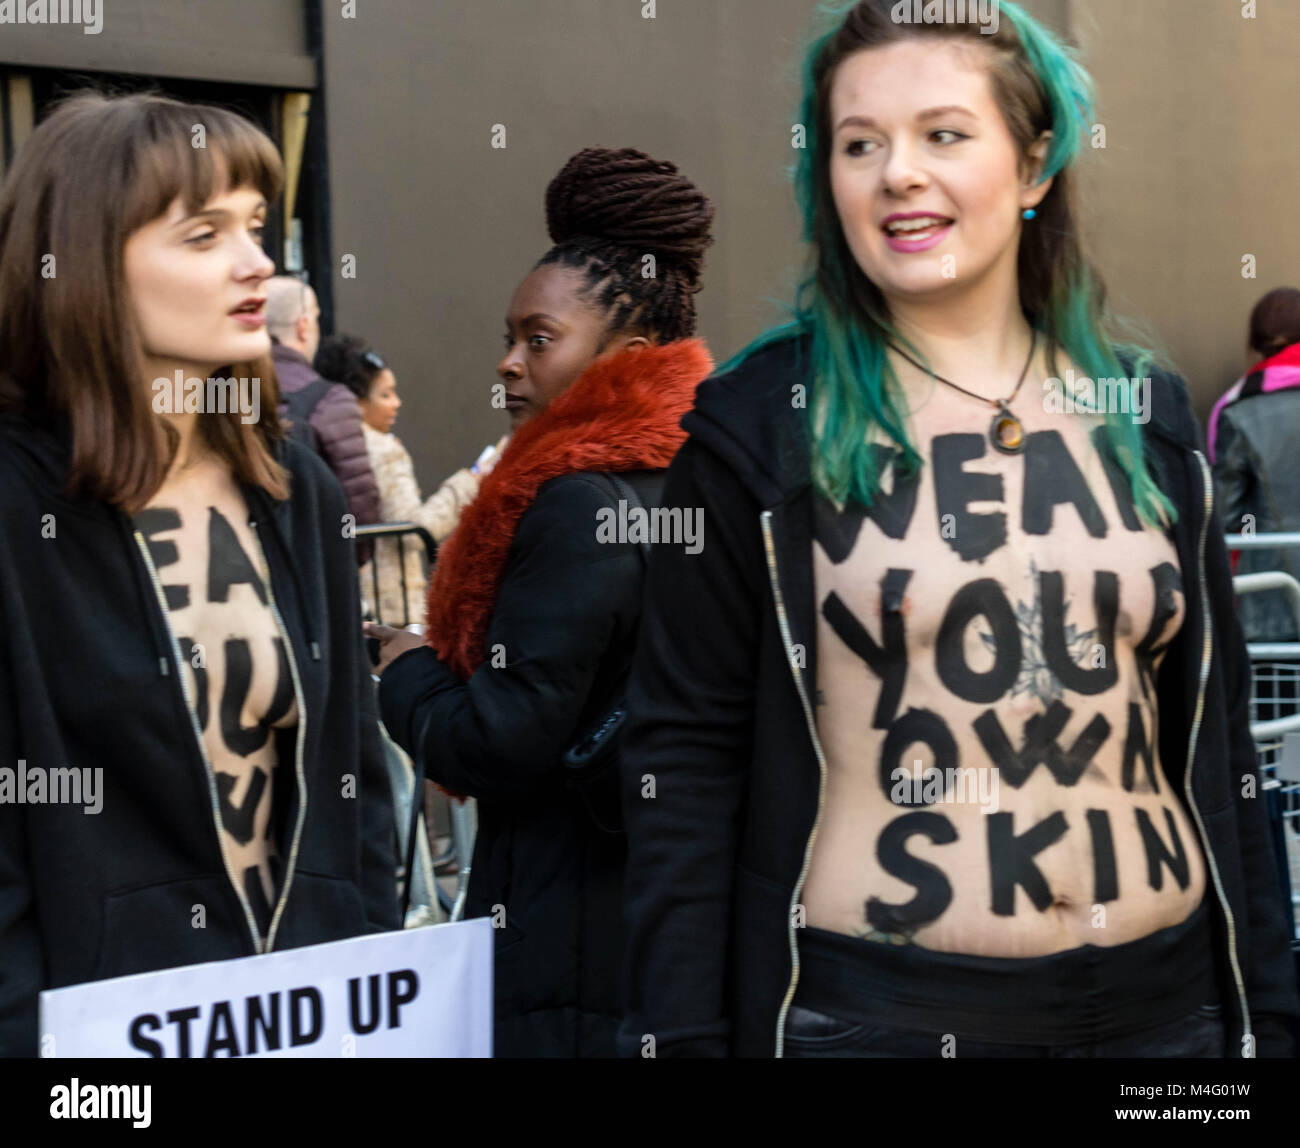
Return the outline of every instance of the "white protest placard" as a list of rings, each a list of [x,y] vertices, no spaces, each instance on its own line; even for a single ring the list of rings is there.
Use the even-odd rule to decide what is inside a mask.
[[[490,918],[480,919],[365,936],[262,955],[157,971],[42,992],[40,999],[41,1056],[62,1058],[201,1057],[248,1056],[287,1057],[491,1057],[493,939]]]

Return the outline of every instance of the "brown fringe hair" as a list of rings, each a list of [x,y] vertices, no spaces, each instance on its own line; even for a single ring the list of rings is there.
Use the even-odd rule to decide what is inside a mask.
[[[147,94],[112,96],[83,91],[62,103],[33,133],[18,156],[0,196],[0,410],[16,411],[69,439],[70,459],[65,495],[84,494],[133,513],[145,504],[163,482],[180,443],[178,431],[152,411],[143,347],[130,304],[124,273],[124,244],[135,231],[162,215],[178,197],[192,214],[225,189],[255,188],[271,203],[283,189],[283,165],[272,141],[253,124],[231,111]],[[258,424],[244,424],[238,411],[203,414],[196,432],[242,481],[280,499],[288,498],[288,472],[273,458],[273,442],[285,436],[277,412],[279,389],[270,355],[252,362],[228,364],[217,375],[263,379],[263,408]],[[191,145],[196,124],[207,133],[204,147]]]

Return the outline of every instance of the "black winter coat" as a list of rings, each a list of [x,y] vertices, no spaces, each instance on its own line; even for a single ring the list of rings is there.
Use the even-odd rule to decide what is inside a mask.
[[[255,954],[254,925],[226,873],[216,820],[214,789],[182,690],[178,651],[131,519],[102,502],[62,497],[68,454],[63,441],[14,414],[0,415],[0,767],[102,768],[102,810],[92,816],[80,804],[0,804],[0,1055],[36,1055],[38,994],[39,990],[184,965]],[[290,470],[291,499],[274,501],[259,489],[243,489],[268,565],[272,592],[300,681],[298,726],[278,733],[275,812],[287,862],[271,947],[275,951],[398,928],[392,800],[379,739],[374,690],[364,650],[353,545],[338,528],[347,507],[339,484],[320,459],[296,443],[277,444],[278,459]],[[192,928],[192,906],[206,908],[206,928]]]
[[[651,562],[642,632],[630,688],[622,770],[629,850],[627,886],[628,1014],[618,1036],[621,1054],[637,1056],[653,1036],[656,1055],[781,1056],[785,1018],[798,980],[795,916],[820,790],[811,701],[816,695],[815,597],[812,565],[813,503],[804,412],[791,404],[792,387],[812,384],[799,343],[787,339],[699,387],[695,408],[681,422],[691,436],[669,469],[664,495],[667,507],[703,507],[710,537],[701,555],[666,547]],[[1257,1056],[1287,1055],[1300,1008],[1262,790],[1247,797],[1243,778],[1258,772],[1248,724],[1250,670],[1234,606],[1221,522],[1213,509],[1210,471],[1182,379],[1164,374],[1152,380],[1149,436],[1162,488],[1180,512],[1173,534],[1184,576],[1187,620],[1166,653],[1157,681],[1161,764],[1198,832],[1209,870],[1207,897],[1215,927],[1217,976],[1234,1055],[1252,1045]],[[640,796],[646,773],[657,779],[655,800]]]
[[[477,797],[479,822],[465,915],[495,917],[495,1055],[504,1056],[592,1057],[614,1055],[614,1035],[621,1012],[623,838],[598,829],[582,798],[566,784],[562,755],[623,699],[640,613],[644,561],[636,544],[599,542],[594,528],[601,508],[617,509],[618,494],[604,475],[572,474],[546,481],[518,522],[485,644],[487,652],[499,644],[505,659],[488,660],[465,682],[428,647],[403,653],[385,671],[380,691],[381,715],[392,738],[414,755],[424,728],[426,774],[452,791]],[[647,508],[658,503],[663,471],[622,473]]]

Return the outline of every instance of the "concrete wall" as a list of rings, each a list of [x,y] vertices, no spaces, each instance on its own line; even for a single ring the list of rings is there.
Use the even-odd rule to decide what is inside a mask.
[[[326,8],[324,47],[335,256],[356,255],[356,279],[335,278],[335,325],[376,340],[396,369],[406,403],[399,428],[427,488],[456,466],[466,464],[507,428],[504,413],[489,406],[508,302],[517,283],[549,246],[542,205],[546,185],[571,155],[587,146],[633,146],[674,162],[718,204],[717,241],[709,253],[700,308],[703,332],[719,357],[729,354],[776,315],[766,296],[787,296],[798,257],[795,217],[783,170],[790,162],[796,46],[812,4],[795,0],[658,0],[656,19],[642,19],[642,0],[497,0],[493,3],[394,0],[349,20]],[[506,125],[506,148],[491,148],[495,124]]]
[[[1260,296],[1278,285],[1300,286],[1300,230],[1295,221],[1300,184],[1300,141],[1295,128],[1300,102],[1300,5],[1276,0],[1258,0],[1255,19],[1243,19],[1243,0],[1071,0],[1070,20],[1098,86],[1100,122],[1107,128],[1106,147],[1088,157],[1093,246],[1117,305],[1150,321],[1187,379],[1202,418],[1214,400],[1244,370],[1249,312]],[[1256,279],[1242,278],[1245,255],[1256,256]]]
[[[0,64],[150,75],[307,89],[315,86],[315,66],[307,47],[307,27],[302,0],[51,0],[45,9],[80,18],[80,22],[0,24]],[[30,10],[30,0],[19,0],[14,9]]]
[[[699,301],[702,332],[720,362],[779,317],[803,263],[788,172],[794,158],[789,135],[796,116],[798,67],[816,0],[657,0],[655,19],[643,19],[643,0],[387,0],[358,4],[354,19],[330,2],[324,6],[324,77],[331,176],[335,327],[372,339],[395,367],[405,402],[398,430],[411,451],[426,491],[507,429],[504,414],[489,406],[506,307],[514,286],[548,247],[543,208],[544,188],[570,155],[587,146],[633,146],[674,162],[716,201],[718,216]],[[1028,6],[1060,32],[1068,32],[1068,0],[1038,0]],[[494,124],[507,127],[507,148],[490,146]],[[355,256],[356,278],[340,275],[342,256]]]

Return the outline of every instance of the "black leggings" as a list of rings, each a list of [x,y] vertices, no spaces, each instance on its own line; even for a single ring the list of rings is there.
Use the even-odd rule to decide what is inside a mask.
[[[868,1029],[890,1029],[1002,1045],[1043,1046],[1095,1045],[1177,1022],[1205,1006],[1218,1007],[1208,906],[1203,902],[1185,921],[1134,941],[1108,947],[1089,945],[1047,956],[1028,958],[988,958],[866,941],[813,928],[799,930],[800,976],[793,1004],[797,1017],[815,1013]]]

